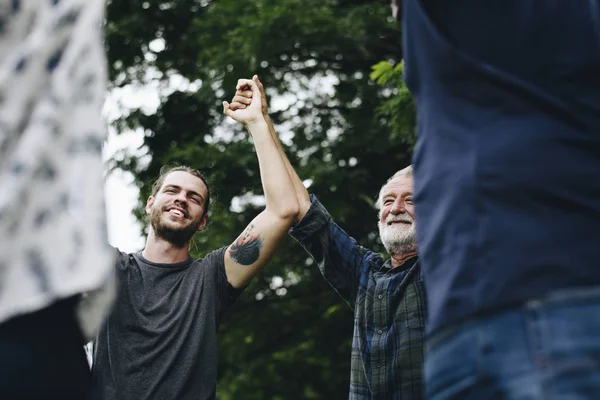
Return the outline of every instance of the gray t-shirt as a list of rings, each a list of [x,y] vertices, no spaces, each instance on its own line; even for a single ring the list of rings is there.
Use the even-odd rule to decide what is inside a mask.
[[[241,292],[227,282],[224,266],[225,246],[198,260],[191,259],[177,264],[156,264],[144,259],[140,253],[134,254],[119,253],[117,268],[118,287],[116,304],[99,333],[96,341],[93,368],[93,388],[90,398],[100,400],[195,400],[214,399],[217,379],[217,329],[220,318]]]

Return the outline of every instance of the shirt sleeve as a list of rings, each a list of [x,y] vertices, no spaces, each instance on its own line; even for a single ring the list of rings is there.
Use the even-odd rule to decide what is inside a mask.
[[[210,263],[216,263],[217,279],[217,292],[220,298],[219,320],[224,314],[237,299],[245,289],[245,287],[241,288],[235,288],[228,282],[225,270],[224,256],[228,246],[225,246],[214,251],[207,255]]]
[[[345,301],[353,308],[362,276],[368,272],[368,257],[374,253],[361,246],[333,221],[327,210],[314,195],[311,195],[311,206],[304,218],[294,227],[290,230],[290,234],[309,254],[316,262],[323,276]]]

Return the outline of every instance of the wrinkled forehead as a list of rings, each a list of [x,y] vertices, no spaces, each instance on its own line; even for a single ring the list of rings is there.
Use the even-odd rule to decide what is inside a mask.
[[[200,194],[205,198],[207,197],[208,190],[202,179],[187,172],[183,171],[173,171],[166,176],[160,189],[161,191],[167,186],[174,186],[182,188],[182,189]]]
[[[384,186],[381,191],[381,197],[382,199],[387,196],[397,197],[412,194],[413,190],[413,176],[400,176],[393,179]]]

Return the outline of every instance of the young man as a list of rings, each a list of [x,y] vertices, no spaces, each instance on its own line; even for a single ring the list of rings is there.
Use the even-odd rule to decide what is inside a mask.
[[[111,303],[110,290],[105,291],[106,297],[90,293],[112,282],[114,253],[108,244],[105,217],[103,167],[101,150],[106,131],[101,112],[106,90],[106,66],[102,27],[105,0],[14,0],[0,2],[0,399],[84,399],[90,376],[84,345],[95,333]],[[84,312],[77,314],[80,296],[87,291]]]
[[[422,373],[424,320],[426,311],[424,297],[424,290],[417,255],[414,209],[412,198],[413,179],[411,166],[395,173],[381,189],[377,201],[380,237],[390,256],[387,262],[378,254],[360,246],[332,220],[330,214],[314,195],[310,196],[279,146],[281,153],[293,182],[299,205],[298,224],[289,232],[315,260],[325,278],[354,311],[354,334],[352,348],[349,399],[364,399],[417,400],[423,398]],[[238,84],[239,89],[232,103],[233,108],[242,109],[253,100],[256,93],[243,90],[248,81],[242,80]],[[268,115],[262,86],[255,77],[254,82],[260,86],[264,106],[263,113]],[[272,136],[276,139],[273,127],[269,120]]]
[[[266,202],[266,207],[231,245],[217,249],[198,261],[189,256],[189,241],[195,233],[204,229],[208,220],[209,193],[205,179],[196,171],[183,167],[167,171],[158,178],[145,208],[150,224],[146,246],[142,252],[135,254],[119,253],[117,271],[118,284],[116,304],[97,338],[93,368],[94,388],[93,399],[194,400],[215,399],[217,373],[217,343],[216,334],[219,320],[254,275],[268,262],[298,213],[298,205],[290,178],[261,111],[261,97],[257,86],[251,83],[249,89],[257,94],[249,107],[243,110],[232,110],[224,101],[224,114],[245,125],[253,139],[257,153]]]
[[[595,399],[600,392],[600,245],[600,4],[600,0],[572,1],[550,0],[463,0],[459,1],[403,0],[405,82],[416,100],[418,116],[418,136],[414,155],[416,211],[419,223],[418,236],[429,307],[427,357],[425,369],[428,399]]]

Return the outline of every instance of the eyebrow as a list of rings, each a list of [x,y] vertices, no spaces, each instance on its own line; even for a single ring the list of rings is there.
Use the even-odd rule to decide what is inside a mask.
[[[413,192],[402,192],[400,195],[400,196],[395,195],[393,192],[388,192],[382,196],[382,200],[385,200],[391,197],[404,197],[412,196],[413,194]]]

